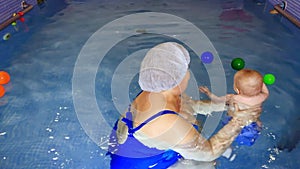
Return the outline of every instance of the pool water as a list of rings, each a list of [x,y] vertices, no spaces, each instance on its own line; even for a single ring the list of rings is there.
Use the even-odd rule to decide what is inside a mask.
[[[122,84],[118,79],[116,73],[121,64],[125,63],[124,58],[131,56],[135,58],[125,67],[136,68],[140,62],[142,52],[158,43],[174,39],[181,34],[172,37],[147,33],[147,30],[135,30],[144,34],[132,36],[116,44],[106,55],[97,69],[93,85],[88,81],[80,83],[94,86],[92,93],[104,120],[97,123],[82,121],[81,111],[76,108],[74,98],[82,92],[74,90],[74,71],[78,63],[78,57],[90,37],[103,26],[119,18],[130,14],[148,12],[160,12],[175,15],[192,23],[204,32],[217,50],[225,72],[227,92],[233,94],[232,81],[235,71],[231,68],[230,63],[233,58],[240,57],[246,61],[246,67],[260,71],[262,74],[271,73],[276,76],[275,84],[268,86],[270,93],[268,100],[264,104],[261,119],[263,123],[263,130],[257,142],[252,147],[240,147],[235,144],[231,145],[236,156],[233,161],[220,157],[217,161],[217,169],[256,169],[260,168],[281,169],[297,169],[300,164],[299,158],[300,152],[299,144],[300,134],[300,116],[297,107],[297,102],[300,98],[299,86],[300,82],[299,69],[299,35],[280,23],[280,17],[270,15],[264,5],[258,5],[255,1],[227,0],[198,1],[194,0],[136,1],[106,0],[100,2],[96,0],[69,0],[61,1],[47,1],[44,8],[35,7],[26,17],[27,22],[20,26],[18,32],[14,32],[9,40],[0,42],[1,58],[0,69],[9,72],[11,77],[11,82],[5,86],[7,92],[5,96],[0,99],[0,168],[6,169],[59,168],[82,169],[109,168],[109,158],[105,156],[106,151],[108,130],[107,126],[112,126],[120,112],[115,106],[115,102],[122,102],[114,97],[111,83]],[[205,68],[195,54],[191,51],[192,62],[191,69],[196,78],[197,85],[211,85]],[[127,95],[132,99],[140,90],[137,84],[137,76],[135,73],[130,79]],[[84,112],[91,107],[89,93],[84,93],[82,98],[85,108]],[[100,47],[110,42],[108,38],[99,40]],[[88,111],[87,117],[97,119],[98,115]],[[83,70],[90,71],[91,65],[85,65]],[[85,127],[90,127],[94,128],[88,132]]]

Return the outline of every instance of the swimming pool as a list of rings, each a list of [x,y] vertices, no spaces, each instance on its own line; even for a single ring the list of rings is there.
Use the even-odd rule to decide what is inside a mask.
[[[105,147],[107,139],[106,128],[92,128],[103,124],[86,123],[80,113],[90,109],[92,105],[89,101],[96,101],[105,121],[99,121],[111,126],[118,115],[117,108],[114,103],[123,101],[113,95],[112,83],[121,84],[116,73],[121,66],[129,68],[139,64],[138,56],[148,48],[162,41],[172,40],[181,34],[176,34],[172,37],[148,33],[145,29],[134,29],[139,33],[146,33],[130,37],[119,42],[106,54],[96,71],[94,84],[84,80],[81,84],[94,85],[95,93],[84,93],[74,90],[74,74],[75,68],[78,64],[78,57],[89,38],[102,27],[121,17],[136,13],[155,12],[162,12],[180,17],[194,24],[206,34],[216,49],[223,64],[228,92],[232,93],[232,79],[235,72],[230,65],[231,60],[236,57],[242,57],[246,63],[246,67],[258,70],[263,74],[268,73],[274,74],[277,79],[275,84],[269,86],[270,96],[263,106],[264,110],[261,119],[264,125],[264,129],[260,137],[252,147],[239,147],[233,146],[236,157],[233,161],[223,158],[217,159],[217,168],[224,169],[247,169],[251,168],[296,169],[300,164],[298,158],[300,154],[299,141],[300,114],[297,110],[297,102],[300,98],[299,83],[299,38],[279,21],[278,17],[269,15],[268,10],[264,9],[264,5],[258,5],[251,1],[221,1],[217,0],[209,1],[184,0],[166,1],[125,1],[69,0],[64,2],[60,1],[47,1],[47,6],[41,9],[37,7],[28,15],[27,24],[20,27],[19,32],[15,33],[9,41],[0,41],[1,57],[0,68],[10,73],[12,82],[5,86],[7,93],[0,101],[0,168],[6,169],[59,168],[85,169],[102,168],[108,168],[109,161],[101,147]],[[209,79],[205,69],[195,55],[193,55],[192,71],[196,78],[198,85],[210,85]],[[137,86],[137,75],[130,76],[128,97],[132,98],[140,90]],[[74,97],[81,95],[85,106],[82,111],[77,109]],[[99,40],[99,45],[103,46],[109,42],[109,37]],[[91,65],[83,65],[85,71],[90,72]],[[87,119],[99,117],[90,112]],[[130,63],[123,61],[130,56],[134,58]],[[93,135],[98,139],[97,144],[88,134]],[[89,100],[89,94],[95,95],[95,100]],[[83,126],[87,127],[92,126],[90,131],[86,131]],[[169,23],[177,29],[177,24]]]

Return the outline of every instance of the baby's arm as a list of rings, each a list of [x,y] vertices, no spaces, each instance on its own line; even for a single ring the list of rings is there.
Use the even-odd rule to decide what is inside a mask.
[[[219,97],[212,93],[211,92],[206,86],[200,86],[199,89],[199,91],[207,95],[212,101],[212,102],[217,103],[224,103],[229,101],[232,96],[232,94],[227,94],[229,95]]]
[[[266,85],[263,83],[262,91],[261,94],[264,99],[264,100],[268,98],[269,95],[269,91]]]

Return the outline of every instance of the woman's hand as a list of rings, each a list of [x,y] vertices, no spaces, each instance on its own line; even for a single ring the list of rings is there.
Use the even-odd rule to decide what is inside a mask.
[[[250,124],[252,122],[256,122],[260,116],[261,112],[262,112],[262,108],[261,107],[257,107],[241,110],[239,108],[237,104],[235,102],[234,104],[235,110],[233,114],[232,112],[232,117],[241,123],[242,127],[243,126]]]

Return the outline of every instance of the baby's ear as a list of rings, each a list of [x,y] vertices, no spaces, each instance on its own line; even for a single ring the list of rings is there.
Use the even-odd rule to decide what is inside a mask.
[[[238,88],[234,88],[234,91],[238,94],[240,94],[240,90]]]

